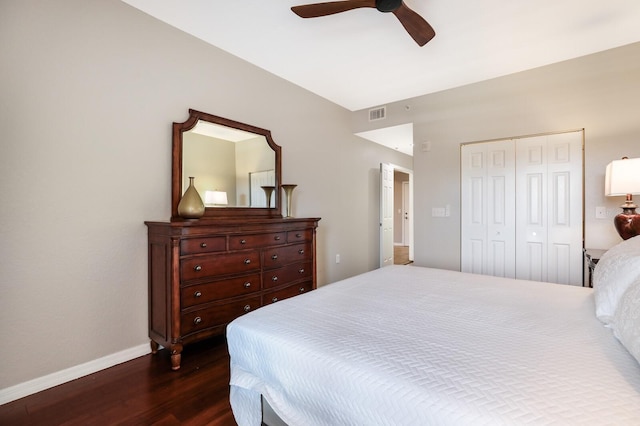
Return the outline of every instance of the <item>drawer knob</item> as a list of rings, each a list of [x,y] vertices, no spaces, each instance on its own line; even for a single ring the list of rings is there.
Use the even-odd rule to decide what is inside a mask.
[[[301,293],[305,292],[305,288],[304,287],[300,287],[299,290],[300,294]]]
[[[195,291],[194,296],[196,298],[200,298],[202,295],[201,291]]]
[[[249,282],[245,282],[244,284],[244,288],[249,288],[251,287],[251,283]]]
[[[277,282],[278,281],[278,277],[277,276],[273,276],[272,279],[273,282]]]
[[[201,323],[202,322],[202,318],[198,316],[199,317],[194,318],[193,323],[194,321],[194,325],[197,325]]]
[[[202,266],[201,265],[197,265],[192,268],[196,271],[200,271],[202,270]]]
[[[251,260],[249,259],[245,259],[244,261],[244,265],[245,264],[247,265],[251,263]]]
[[[296,238],[301,238],[302,236],[302,234],[298,233],[295,234]]]
[[[240,242],[240,244],[244,244],[242,245],[246,244],[246,240],[244,239],[243,238]]]
[[[202,242],[200,245],[201,248],[205,248],[207,247],[207,243],[206,242]]]
[[[302,249],[298,250],[298,253],[302,255],[303,255],[305,251],[303,250],[305,249]]]
[[[276,260],[278,259],[278,255],[277,254],[273,254],[271,257],[272,260]]]
[[[278,298],[277,297],[273,297],[272,299],[272,303],[274,303],[278,301]]]
[[[303,274],[305,271],[305,269],[303,268],[301,268],[297,271],[301,274]]]
[[[278,241],[282,238],[281,237],[280,235],[276,235],[274,239],[277,241]]]
[[[251,310],[251,306],[248,304],[244,306],[244,311],[247,312]]]

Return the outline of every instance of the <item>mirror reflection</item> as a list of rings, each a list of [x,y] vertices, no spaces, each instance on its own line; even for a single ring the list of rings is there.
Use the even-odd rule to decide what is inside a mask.
[[[194,184],[206,207],[275,207],[275,196],[267,197],[270,192],[268,188],[276,185],[275,167],[276,163],[275,152],[269,145],[265,136],[201,120],[198,120],[197,124],[190,130],[183,133],[181,194],[185,191],[189,184],[189,177],[195,177]],[[266,205],[269,199],[270,205]]]

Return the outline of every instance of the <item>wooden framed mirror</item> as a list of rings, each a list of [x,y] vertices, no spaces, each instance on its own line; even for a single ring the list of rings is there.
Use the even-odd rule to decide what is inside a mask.
[[[189,177],[194,177],[194,183],[205,205],[205,213],[201,219],[214,218],[281,218],[281,147],[274,142],[268,130],[191,109],[188,120],[181,123],[173,122],[172,171],[172,221],[185,220],[178,215],[178,204],[189,183]]]

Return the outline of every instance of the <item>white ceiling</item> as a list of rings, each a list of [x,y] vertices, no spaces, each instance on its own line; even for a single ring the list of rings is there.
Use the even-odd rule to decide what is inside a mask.
[[[404,124],[356,133],[356,135],[369,140],[380,144],[399,151],[409,155],[413,155],[413,123]]]
[[[127,3],[159,19],[352,111],[369,108],[529,69],[640,41],[640,0],[405,0],[405,4],[425,18],[437,32],[435,38],[421,48],[409,36],[393,14],[365,8],[319,18],[303,19],[291,12],[290,7],[315,1],[300,0],[122,0]]]

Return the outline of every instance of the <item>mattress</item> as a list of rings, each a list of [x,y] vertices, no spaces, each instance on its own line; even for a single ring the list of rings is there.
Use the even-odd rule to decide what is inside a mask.
[[[231,363],[231,405],[239,425],[260,425],[260,395],[288,425],[381,425],[470,424],[479,425],[578,424],[617,425],[640,424],[640,365],[594,315],[593,291],[587,288],[500,278],[411,266],[389,266],[319,288],[315,291],[265,307],[234,320],[226,329]]]

